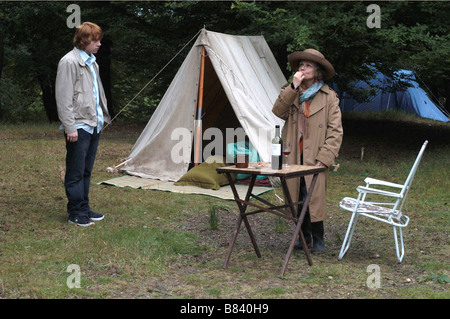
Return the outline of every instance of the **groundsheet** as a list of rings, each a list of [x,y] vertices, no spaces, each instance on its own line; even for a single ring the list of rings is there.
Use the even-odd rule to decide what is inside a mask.
[[[195,194],[211,196],[227,200],[235,200],[230,185],[221,186],[219,190],[214,190],[191,186],[177,186],[172,182],[141,178],[136,176],[124,175],[125,176],[118,177],[97,183],[100,184],[112,185],[118,187],[129,187],[138,189],[155,190],[172,192],[186,194]],[[252,193],[256,195],[259,195],[272,190],[272,187],[266,187],[254,186]],[[235,184],[240,198],[244,199],[246,195],[248,186],[246,185]]]

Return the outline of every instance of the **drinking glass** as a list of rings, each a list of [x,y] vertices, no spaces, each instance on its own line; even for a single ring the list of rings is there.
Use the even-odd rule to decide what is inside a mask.
[[[284,162],[283,167],[288,167],[290,166],[287,162],[288,157],[291,151],[291,147],[290,143],[284,143],[284,146],[282,152],[285,158],[285,164]]]

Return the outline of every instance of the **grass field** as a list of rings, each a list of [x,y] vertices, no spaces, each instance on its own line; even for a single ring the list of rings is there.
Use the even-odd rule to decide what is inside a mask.
[[[243,227],[226,270],[222,266],[238,212],[236,203],[199,195],[190,195],[98,185],[97,183],[120,175],[106,172],[106,168],[119,163],[128,155],[144,125],[114,123],[103,132],[93,175],[90,199],[95,209],[107,216],[93,227],[85,228],[67,224],[66,199],[58,167],[64,167],[65,150],[63,137],[56,124],[36,124],[0,125],[0,298],[149,298],[160,299],[209,298],[270,298],[284,299],[299,298],[422,298],[429,299],[450,297],[448,290],[449,274],[450,126],[429,121],[344,117],[344,140],[338,161],[340,168],[330,176],[328,194],[328,215],[325,224],[326,253],[313,255],[313,266],[309,267],[303,252],[294,251],[285,276],[279,276],[293,226],[274,216],[263,214],[250,218],[263,258],[257,258]],[[429,143],[404,210],[412,220],[404,232],[406,255],[402,264],[397,263],[391,228],[361,219],[351,248],[342,261],[336,260],[350,215],[337,207],[341,197],[356,195],[355,188],[368,176],[403,183],[425,138]],[[371,273],[369,265],[379,265],[380,288],[370,289],[367,283]],[[70,267],[79,267],[80,277],[74,277]],[[274,191],[264,194],[269,201],[274,199]],[[216,220],[211,221],[211,211],[215,212]],[[361,147],[365,154],[361,160]]]

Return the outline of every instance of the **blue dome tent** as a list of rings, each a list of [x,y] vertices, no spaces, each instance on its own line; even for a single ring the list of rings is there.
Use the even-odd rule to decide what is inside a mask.
[[[413,71],[405,70],[398,70],[397,74],[406,80],[403,80],[407,82],[411,85],[404,90],[396,91],[391,91],[394,81],[380,72],[368,83],[364,81],[360,81],[353,84],[358,88],[364,90],[375,88],[376,94],[367,102],[359,102],[346,92],[341,92],[336,88],[339,94],[341,100],[340,105],[342,111],[360,112],[365,111],[377,111],[400,110],[410,113],[416,114],[418,116],[444,122],[450,122],[449,117],[434,104],[428,97],[424,90],[418,84]]]

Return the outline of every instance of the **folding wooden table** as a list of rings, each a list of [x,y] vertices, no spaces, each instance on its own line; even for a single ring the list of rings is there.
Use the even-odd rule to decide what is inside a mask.
[[[240,212],[236,227],[231,241],[229,245],[228,250],[223,267],[227,268],[231,254],[233,248],[242,223],[244,222],[257,256],[261,257],[255,238],[247,218],[248,215],[265,212],[271,213],[282,217],[296,223],[296,227],[294,232],[282,267],[281,274],[283,276],[286,270],[297,236],[301,240],[304,252],[307,258],[309,265],[312,265],[312,260],[301,227],[317,178],[318,174],[324,171],[324,167],[297,165],[292,165],[288,167],[284,167],[280,170],[274,170],[269,167],[264,167],[271,164],[265,163],[249,163],[249,168],[238,168],[235,166],[228,166],[215,169],[220,173],[225,173],[229,181],[236,202]],[[279,177],[284,195],[284,199],[288,202],[283,205],[275,205],[257,195],[251,193],[258,175]],[[295,206],[303,202],[297,199],[293,200],[287,186],[286,180],[290,178],[297,178],[308,175],[314,175],[299,216],[297,218]],[[237,173],[246,174],[251,175],[251,179],[246,195],[245,199],[241,199],[236,189],[234,180],[232,175]],[[256,207],[256,210],[247,212],[248,206]],[[265,206],[255,202],[255,200],[265,205]],[[290,212],[286,211],[285,208],[289,208]],[[250,198],[254,201],[250,203]]]

